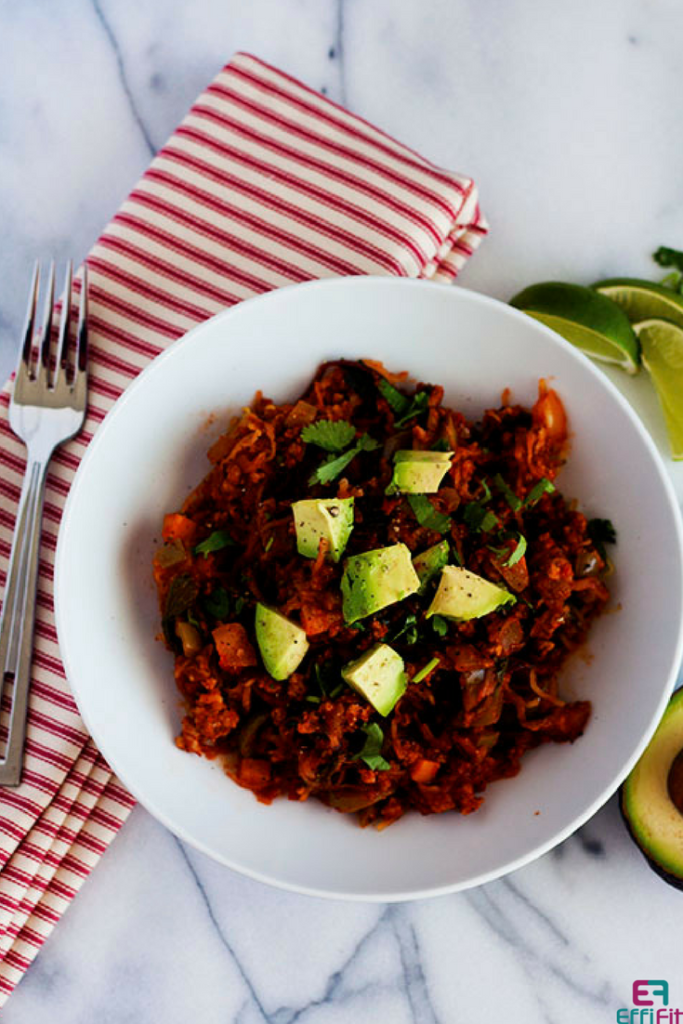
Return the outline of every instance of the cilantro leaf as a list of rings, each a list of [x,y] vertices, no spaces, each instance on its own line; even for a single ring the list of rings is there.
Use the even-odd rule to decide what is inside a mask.
[[[406,412],[411,403],[409,398],[402,393],[385,379],[381,378],[377,383],[378,390],[386,400],[395,414],[401,415]]]
[[[317,483],[326,484],[337,478],[355,457],[359,453],[365,451],[373,451],[380,447],[380,443],[365,434],[359,438],[357,443],[351,449],[339,456],[332,455],[326,459],[310,477],[308,482],[310,487]]]
[[[451,451],[451,446],[448,440],[444,438],[441,438],[434,443],[431,447],[431,451],[437,451],[442,452]]]
[[[683,252],[666,246],[660,246],[653,255],[653,258],[658,265],[665,267],[672,267],[683,273]]]
[[[498,490],[503,494],[510,508],[514,511],[518,511],[522,508],[523,502],[512,490],[506,482],[500,473],[495,476],[493,481]]]
[[[268,538],[264,546],[264,552],[268,552],[272,546],[274,542],[274,536],[272,533]]]
[[[416,518],[421,526],[435,531],[442,534],[448,533],[452,525],[452,521],[450,517],[436,510],[427,496],[416,494],[407,495],[408,502]]]
[[[205,610],[215,618],[222,621],[227,618],[230,611],[230,599],[226,590],[223,587],[219,586],[213,589],[210,594],[206,595],[203,599],[202,603]]]
[[[414,395],[409,404],[405,412],[397,419],[395,419],[394,424],[397,428],[405,425],[411,419],[418,416],[428,408],[429,396],[427,392],[421,391]]]
[[[206,539],[194,547],[194,553],[204,555],[221,550],[229,546],[235,546],[235,542],[225,530],[218,530],[212,532]]]
[[[482,532],[488,532],[499,524],[498,517],[491,511],[486,509],[481,501],[467,503],[463,510],[463,517],[466,524],[471,530]]]
[[[440,659],[438,657],[434,657],[428,662],[416,673],[411,682],[414,683],[418,683],[424,680],[440,663]]]
[[[381,755],[381,751],[384,740],[384,735],[380,726],[376,723],[362,725],[362,729],[366,734],[364,745],[360,752],[353,757],[354,761],[360,759],[364,761],[367,766],[376,771],[389,770],[391,766]]]
[[[356,428],[350,423],[342,420],[338,421],[321,420],[304,426],[301,432],[301,437],[304,442],[316,445],[329,452],[341,452],[355,438]]]
[[[436,634],[442,637],[446,636],[448,632],[448,623],[446,619],[437,614],[437,615],[432,616],[431,621],[432,628]]]
[[[537,482],[525,498],[524,503],[525,507],[533,506],[541,497],[545,493],[551,493],[556,490],[555,486],[548,478],[543,477]]]
[[[397,631],[390,636],[390,641],[392,643],[401,638],[405,644],[412,645],[417,642],[418,638],[417,617],[413,614],[408,614],[402,624],[398,627]]]
[[[514,550],[505,561],[499,563],[504,567],[511,567],[521,560],[525,553],[527,548],[527,543],[526,538],[520,533],[516,532],[511,534],[504,534],[503,539],[507,540],[514,539],[516,543]],[[489,550],[493,552],[499,560],[504,556],[508,555],[510,549],[506,547],[496,547],[489,545]]]

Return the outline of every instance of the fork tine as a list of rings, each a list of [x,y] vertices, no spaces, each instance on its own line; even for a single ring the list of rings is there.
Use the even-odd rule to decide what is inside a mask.
[[[79,316],[77,334],[77,349],[76,374],[84,374],[87,368],[88,330],[88,276],[87,263],[83,263],[83,270],[79,309]]]
[[[38,260],[35,261],[32,282],[30,290],[24,330],[23,340],[19,364],[17,368],[18,373],[21,369],[21,364],[24,363],[24,372],[28,372],[30,367],[33,341],[34,326],[37,303],[40,274],[40,268]]]
[[[39,377],[43,371],[48,374],[54,304],[55,261],[52,259],[50,267],[44,302],[44,310],[41,343],[39,361],[36,370],[36,376]]]
[[[57,353],[54,377],[54,386],[56,387],[62,374],[66,377],[68,351],[69,331],[71,311],[72,269],[72,263],[70,259],[67,263],[61,313]]]

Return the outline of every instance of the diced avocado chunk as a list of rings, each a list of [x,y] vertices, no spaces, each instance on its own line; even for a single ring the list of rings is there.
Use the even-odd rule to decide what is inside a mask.
[[[401,600],[418,591],[420,582],[412,563],[409,549],[402,542],[390,546],[373,550],[349,557],[345,563],[341,586],[343,601],[343,612],[345,621],[350,624]]]
[[[387,717],[407,688],[407,679],[402,658],[395,650],[386,644],[378,643],[363,654],[360,658],[349,663],[342,668],[342,677],[354,690],[364,697],[382,715]]]
[[[401,493],[423,494],[436,493],[445,475],[450,468],[453,452],[445,452],[400,450],[394,454],[394,470],[391,482],[386,493]]]
[[[428,618],[434,615],[439,615],[449,619],[464,621],[482,617],[509,603],[516,603],[516,598],[510,592],[463,568],[448,565],[443,568],[437,591],[426,614]]]
[[[297,669],[310,647],[304,629],[291,621],[274,608],[258,603],[256,607],[255,622],[256,638],[265,669],[272,678],[279,681],[286,679]]]
[[[354,498],[344,499],[319,499],[302,500],[292,504],[297,541],[297,551],[306,558],[317,558],[320,540],[324,539],[328,546],[328,556],[335,562],[339,561],[347,544],[354,525]]]
[[[437,544],[416,555],[413,559],[413,566],[420,581],[420,590],[422,591],[428,582],[447,565],[450,553],[448,541],[444,540]]]

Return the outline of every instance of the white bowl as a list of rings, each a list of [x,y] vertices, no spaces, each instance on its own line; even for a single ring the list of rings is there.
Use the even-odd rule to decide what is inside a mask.
[[[305,893],[371,900],[398,900],[448,892],[482,883],[524,864],[564,839],[606,801],[642,752],[668,699],[682,651],[683,565],[680,516],[662,464],[649,437],[616,389],[591,362],[540,323],[497,301],[464,290],[405,280],[357,278],[312,283],[276,291],[220,314],[175,343],[133,382],[99,429],[80,466],[65,509],[56,558],[57,627],[67,674],[86,724],[107,760],[139,801],[177,835],[231,867],[252,877]],[[169,654],[157,640],[159,617],[150,566],[164,512],[175,509],[208,468],[205,451],[233,414],[260,389],[277,401],[289,400],[303,389],[320,361],[335,357],[370,357],[446,388],[446,402],[473,418],[499,402],[502,389],[510,386],[515,401],[532,404],[540,377],[551,378],[569,413],[572,453],[558,485],[590,515],[611,518],[618,529],[612,609],[597,621],[589,639],[590,659],[573,656],[563,675],[562,692],[593,701],[593,714],[585,735],[573,745],[546,745],[526,756],[520,776],[490,785],[483,807],[472,816],[410,814],[385,832],[359,828],[354,820],[312,801],[302,804],[280,800],[266,807],[226,777],[219,764],[181,752],[174,744],[181,716]]]

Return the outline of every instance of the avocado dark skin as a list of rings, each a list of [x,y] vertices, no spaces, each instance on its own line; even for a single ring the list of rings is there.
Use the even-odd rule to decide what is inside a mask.
[[[683,892],[683,688],[674,694],[648,747],[620,789],[620,807],[623,819],[633,840],[641,851],[651,869],[672,886]]]

